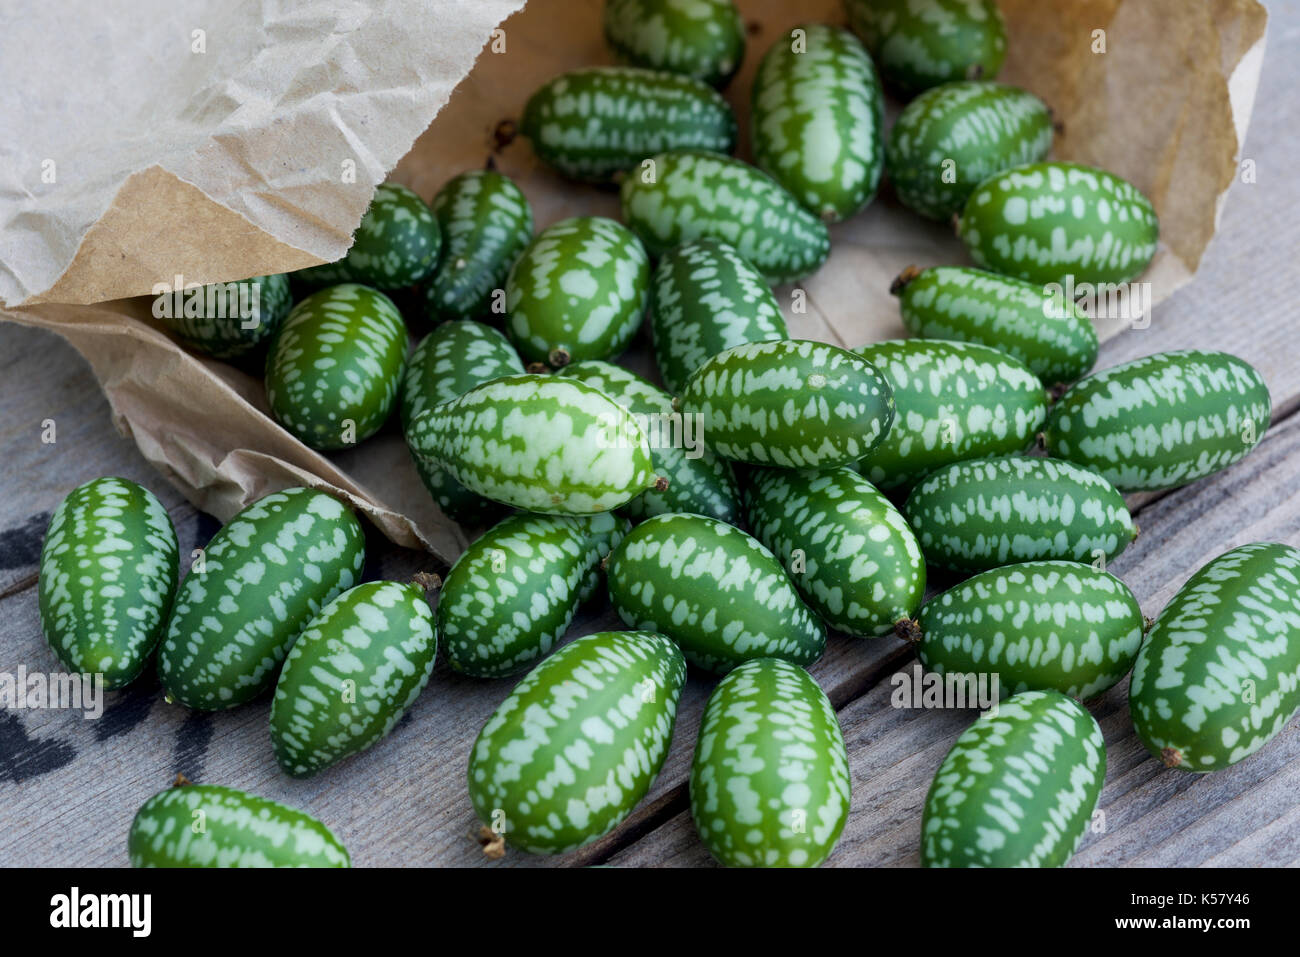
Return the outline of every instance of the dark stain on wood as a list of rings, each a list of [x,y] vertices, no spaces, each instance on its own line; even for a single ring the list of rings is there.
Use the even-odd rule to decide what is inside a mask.
[[[193,780],[201,779],[204,763],[214,732],[212,715],[205,712],[191,711],[177,731],[174,758],[175,771]]]
[[[48,526],[52,513],[47,511],[32,516],[16,527],[0,531],[0,569],[10,569],[30,567],[38,563],[45,531]]]
[[[69,742],[59,739],[37,740],[30,737],[24,725],[16,714],[0,712],[0,779],[8,779],[16,784],[31,778],[57,770],[71,763],[77,757],[77,751]]]

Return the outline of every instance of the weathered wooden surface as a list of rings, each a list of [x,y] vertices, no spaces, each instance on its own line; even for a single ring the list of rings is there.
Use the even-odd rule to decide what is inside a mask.
[[[359,865],[484,864],[468,834],[475,823],[463,779],[469,744],[511,681],[479,682],[449,674],[441,664],[429,688],[391,738],[309,781],[290,781],[275,766],[269,743],[267,699],[227,713],[203,715],[165,704],[151,678],[109,697],[104,715],[93,722],[66,710],[0,712],[0,864],[123,865],[127,829],[135,809],[179,771],[196,780],[240,787],[308,809],[337,831]],[[1184,489],[1132,499],[1143,535],[1114,565],[1152,616],[1199,564],[1234,545],[1253,540],[1300,541],[1300,388],[1297,325],[1300,182],[1293,177],[1298,119],[1291,93],[1300,77],[1300,10],[1273,3],[1269,51],[1244,156],[1256,162],[1258,182],[1233,186],[1220,229],[1194,283],[1157,308],[1150,328],[1126,332],[1103,347],[1101,368],[1166,348],[1205,347],[1232,350],[1261,368],[1274,395],[1274,426],[1254,454],[1227,472]],[[184,557],[217,530],[215,522],[193,512],[110,426],[107,408],[81,358],[53,335],[0,324],[0,672],[57,668],[39,633],[34,571],[48,514],[74,485],[98,475],[118,474],[140,481],[160,495],[177,525]],[[1300,815],[1293,797],[1300,780],[1300,722],[1295,721],[1262,752],[1236,767],[1204,778],[1165,770],[1144,752],[1132,734],[1123,685],[1093,705],[1109,748],[1104,831],[1089,836],[1074,865],[1300,864]],[[916,864],[921,805],[934,768],[974,713],[890,708],[891,673],[911,668],[910,651],[893,641],[855,642],[836,637],[814,673],[840,711],[853,767],[854,811],[830,866]],[[502,864],[706,864],[689,820],[685,780],[702,706],[712,682],[692,674],[667,763],[650,796],[615,834],[559,862],[511,854]],[[367,576],[401,578],[428,564],[421,556],[386,547],[373,539]],[[587,611],[572,636],[616,625],[607,609]],[[57,441],[41,443],[42,422],[54,419]]]

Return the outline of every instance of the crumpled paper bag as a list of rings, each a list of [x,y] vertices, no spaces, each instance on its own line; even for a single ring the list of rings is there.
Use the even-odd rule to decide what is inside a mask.
[[[614,192],[568,183],[538,163],[526,141],[510,141],[509,130],[532,90],[556,72],[611,60],[601,37],[601,0],[533,0],[519,13],[520,0],[279,4],[147,1],[112,15],[96,2],[33,8],[0,43],[0,98],[6,116],[22,116],[8,139],[13,160],[0,171],[0,300],[23,307],[0,316],[60,332],[89,359],[113,407],[116,423],[196,505],[224,520],[260,494],[293,483],[332,489],[356,504],[393,542],[453,560],[465,537],[424,495],[393,430],[328,459],[304,447],[268,418],[260,381],[234,368],[187,354],[155,327],[146,300],[70,305],[149,292],[179,272],[187,282],[227,281],[332,260],[343,253],[377,183],[386,173],[428,198],[450,177],[489,159],[520,184],[534,206],[538,228],[575,213],[619,216]],[[1191,278],[1208,244],[1237,165],[1262,61],[1267,14],[1257,0],[1000,0],[1009,28],[1009,54],[1001,78],[1041,95],[1065,126],[1052,155],[1106,167],[1126,177],[1151,197],[1162,220],[1162,245],[1145,279],[1156,303]],[[886,186],[865,213],[832,228],[832,256],[824,268],[794,289],[777,290],[793,334],[851,346],[904,334],[888,283],[904,266],[966,262],[949,228],[920,220],[898,204]],[[839,0],[739,0],[750,33],[745,63],[726,92],[741,119],[741,156],[747,158],[748,100],[754,70],[765,49],[802,21],[846,22]],[[58,151],[56,188],[39,184],[42,161]],[[194,29],[204,29],[208,54],[188,53]],[[638,372],[651,368],[642,350],[628,357]],[[341,177],[345,159],[355,162],[355,183]],[[68,46],[50,52],[52,34]],[[1100,323],[1103,338],[1120,330]],[[71,26],[51,33],[53,19]]]

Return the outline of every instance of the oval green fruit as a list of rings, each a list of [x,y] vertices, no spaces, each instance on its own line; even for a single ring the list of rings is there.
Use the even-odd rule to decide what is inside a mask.
[[[40,621],[44,637],[61,664],[75,674],[101,674],[104,689],[113,690],[129,684],[142,672],[162,633],[177,585],[178,542],[170,517],[154,495],[131,480],[105,476],[77,487],[58,505],[50,521],[42,547],[37,584]]]
[[[409,447],[411,426],[418,415],[481,384],[503,376],[524,374],[523,363],[503,333],[490,326],[470,320],[443,322],[422,339],[410,356],[403,378],[400,401],[401,417]],[[468,490],[443,469],[412,451],[411,458],[424,485],[444,514],[458,522],[474,524],[480,523],[500,513],[501,506]]]
[[[640,326],[646,311],[649,286],[649,260],[638,238],[623,225],[602,217],[573,217],[551,225],[532,240],[512,266],[506,284],[507,331],[523,360],[560,367],[571,361],[608,358],[623,353]]]
[[[1047,415],[1047,395],[1038,377],[1020,362],[1001,351],[982,345],[936,340],[903,339],[872,343],[855,350],[875,367],[890,384],[896,410],[892,427],[879,443],[858,463],[858,468],[873,484],[884,490],[908,488],[935,469],[957,461],[1025,450],[1032,444]]]
[[[1045,159],[1052,146],[1053,122],[1048,106],[1032,94],[1013,86],[983,81],[959,81],[928,89],[905,107],[892,128],[885,152],[886,168],[899,199],[907,207],[928,218],[946,221],[961,210],[972,191],[985,179],[1012,167]]]
[[[884,115],[883,96],[873,63],[855,36],[842,29],[822,24],[804,24],[777,39],[761,61],[753,85],[751,138],[754,161],[824,222],[838,222],[862,210],[874,197],[884,168],[883,129]]]
[[[995,78],[1003,65],[1006,49],[1006,27],[995,0],[844,0],[851,27],[870,52],[888,86],[906,100],[931,87],[951,81]]]
[[[895,405],[889,383],[866,359],[829,344],[807,340],[782,340],[741,345],[706,360],[691,377],[678,400],[682,413],[697,416],[706,441],[720,456],[752,464],[797,468],[830,468],[859,460],[884,440],[895,418]]]
[[[817,472],[764,469],[751,472],[746,497],[746,517],[755,537],[778,558],[809,605],[832,628],[859,638],[889,634],[900,620],[910,620],[921,606],[926,584],[925,561],[914,534],[894,505],[850,466]]]
[[[332,599],[355,584],[364,564],[364,535],[358,520],[346,506],[325,493],[305,488],[292,488],[265,496],[243,509],[212,538],[181,583],[158,654],[158,669],[164,690],[183,705],[200,710],[220,710],[247,702],[272,685],[279,667],[299,633]]]
[[[531,141],[538,157],[571,179],[606,183],[657,152],[676,149],[699,149],[729,154],[734,148],[737,134],[736,120],[728,102],[706,83],[685,76],[633,67],[599,66],[567,72],[547,82],[528,99],[519,131]]]
[[[773,284],[804,278],[819,269],[829,255],[830,243],[826,226],[791,194],[763,172],[731,157],[695,151],[659,153],[621,184],[622,219],[640,237],[650,255],[656,258],[675,246],[701,239],[717,239],[729,243]]]
[[[733,0],[606,0],[603,21],[605,40],[617,58],[631,65],[688,76],[715,86],[725,85],[740,66],[746,49],[744,24]]]
[[[428,276],[436,266],[442,249],[442,237],[437,219],[425,201],[411,189],[398,183],[381,183],[376,188],[371,202],[354,235],[352,245],[343,259],[295,272],[292,278],[310,286],[357,283],[383,290],[394,290],[419,282]]]
[[[1131,183],[1107,171],[1074,163],[1042,162],[1011,168],[980,183],[968,198],[959,219],[958,233],[973,260],[979,267],[1047,286],[1117,284],[1133,279],[1144,271],[1157,249],[1159,223],[1150,201]]]
[[[556,854],[574,850],[615,829],[644,797],[657,776],[669,748],[687,668],[681,654],[667,637],[648,632],[603,632],[575,640],[537,665],[515,688],[484,725],[471,750],[468,771],[469,794],[478,818],[512,846],[529,853]]]
[[[1271,402],[1268,388],[1260,373],[1246,361],[1224,352],[1191,350],[1160,353],[1097,372],[1074,385],[1053,407],[1043,436],[1049,453],[1096,471],[1122,491],[1155,490],[1174,487],[1208,476],[1240,460],[1260,442],[1271,421]]]
[[[927,795],[922,822],[921,857],[924,867],[1054,867],[1065,865],[1085,836],[1102,789],[1106,768],[1106,751],[1102,733],[1095,720],[1081,705],[1057,691],[1027,691],[1009,698],[975,721],[958,739],[938,770]]]
[[[826,642],[825,628],[802,600],[776,557],[757,540],[730,525],[702,516],[682,513],[656,516],[633,528],[610,554],[606,569],[613,607],[628,627],[649,629],[668,635],[679,645],[689,662],[721,675],[747,659],[776,656],[804,666],[820,658]]]
[[[271,347],[266,366],[267,400],[276,419],[297,438],[318,451],[348,448],[375,433],[384,424],[394,405],[406,360],[407,336],[401,314],[386,295],[362,285],[343,284],[322,289],[295,305]]]
[[[198,867],[350,867],[348,851],[327,827],[306,813],[270,800],[230,788],[192,784],[164,790],[146,801],[134,817],[128,837],[128,852],[133,867],[193,868]]]
[[[508,376],[477,386],[459,397],[417,415],[406,434],[412,452],[440,466],[469,490],[495,501],[530,511],[569,514],[588,514],[617,508],[649,488],[666,485],[656,474],[645,434],[629,412],[599,391],[579,381],[551,375]]]
[[[446,320],[466,320],[490,315],[496,290],[503,289],[508,270],[533,235],[534,223],[532,210],[523,192],[511,179],[491,169],[465,171],[447,182],[434,197],[432,208],[443,238],[443,253],[438,267],[423,283],[424,316],[433,324]]]
[[[707,447],[693,420],[673,410],[671,396],[624,368],[598,359],[565,366],[561,374],[582,381],[605,394],[631,413],[646,434],[656,474],[668,480],[667,489],[649,489],[623,506],[620,511],[634,521],[669,512],[689,512],[703,514],[735,525],[740,517],[740,498],[731,465]]]
[[[1255,753],[1281,731],[1300,707],[1300,550],[1280,543],[1255,543],[1234,548],[1205,565],[1190,578],[1157,617],[1138,656],[1130,686],[1129,703],[1135,729],[1146,748],[1168,766],[1196,773],[1223,769]]]
[[[1138,602],[1126,585],[1113,575],[1089,565],[1062,561],[1038,561],[1010,565],[983,572],[945,591],[925,604],[918,618],[918,658],[926,668],[939,674],[997,674],[1000,697],[1031,690],[1055,690],[1078,699],[1088,699],[1116,685],[1130,671],[1142,641],[1144,620]]]
[[[454,670],[474,677],[493,678],[517,673],[551,651],[567,630],[581,602],[595,592],[600,580],[599,565],[630,527],[629,522],[606,513],[588,517],[517,514],[504,519],[468,546],[451,568],[444,581],[437,608],[437,625],[448,662]]]
[[[763,275],[729,244],[711,238],[682,245],[663,253],[654,272],[651,289],[650,326],[656,363],[666,388],[673,394],[679,393],[691,374],[708,358],[745,343],[789,338],[785,317]]]
[[[1041,285],[968,267],[938,267],[918,271],[913,267],[901,273],[890,290],[899,297],[902,322],[911,334],[925,338],[971,342],[999,349],[1024,363],[1049,386],[1073,382],[1089,372],[1098,356],[1099,340],[1091,319],[1075,304],[1059,293],[1049,294]]]
[[[975,572],[1013,563],[1047,559],[1088,562],[1113,560],[1135,537],[1138,531],[1118,490],[1096,473],[1065,461],[1012,455],[958,462],[934,471],[911,491],[903,510],[930,564],[958,572]]]
[[[273,337],[290,311],[292,300],[288,277],[284,274],[272,274],[234,282],[210,284],[192,292],[187,290],[179,296],[180,309],[175,308],[178,297],[164,292],[155,299],[153,315],[162,320],[186,347],[215,358],[233,359],[246,355]]]
[[[720,681],[708,699],[693,760],[689,786],[692,814],[698,834],[713,856],[724,865],[740,867],[816,867],[833,851],[849,815],[851,785],[847,753],[834,708],[813,678],[800,667],[780,659],[762,658],[740,664]]]
[[[355,586],[332,600],[306,627],[291,647],[277,682],[270,715],[271,740],[277,761],[284,771],[294,777],[307,777],[373,745],[391,731],[426,686],[434,665],[437,644],[432,613],[421,586],[377,580]]]

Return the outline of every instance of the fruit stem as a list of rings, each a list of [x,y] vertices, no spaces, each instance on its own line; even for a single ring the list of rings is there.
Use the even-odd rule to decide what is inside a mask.
[[[429,572],[417,572],[411,577],[411,582],[424,590],[426,601],[432,603],[433,594],[439,590],[443,583],[442,579],[437,574]]]
[[[669,481],[667,477],[663,476],[657,476],[652,487],[655,491],[663,492],[669,488]]]
[[[899,296],[905,287],[920,275],[922,271],[917,265],[913,264],[904,268],[893,280],[889,288],[890,295]]]
[[[173,788],[192,786],[193,782],[182,773],[178,772],[172,785]]]
[[[1180,750],[1173,748],[1164,748],[1161,752],[1161,758],[1166,767],[1171,768],[1177,768],[1182,762],[1182,756]]]
[[[558,347],[549,353],[548,358],[549,365],[556,369],[562,368],[568,365],[572,360],[571,354],[567,350]]]
[[[485,857],[490,860],[498,860],[505,856],[505,842],[504,835],[497,833],[484,824],[473,837],[480,846]]]
[[[923,637],[923,633],[917,619],[901,618],[894,625],[894,632],[896,637],[904,641],[914,644],[919,643]]]

